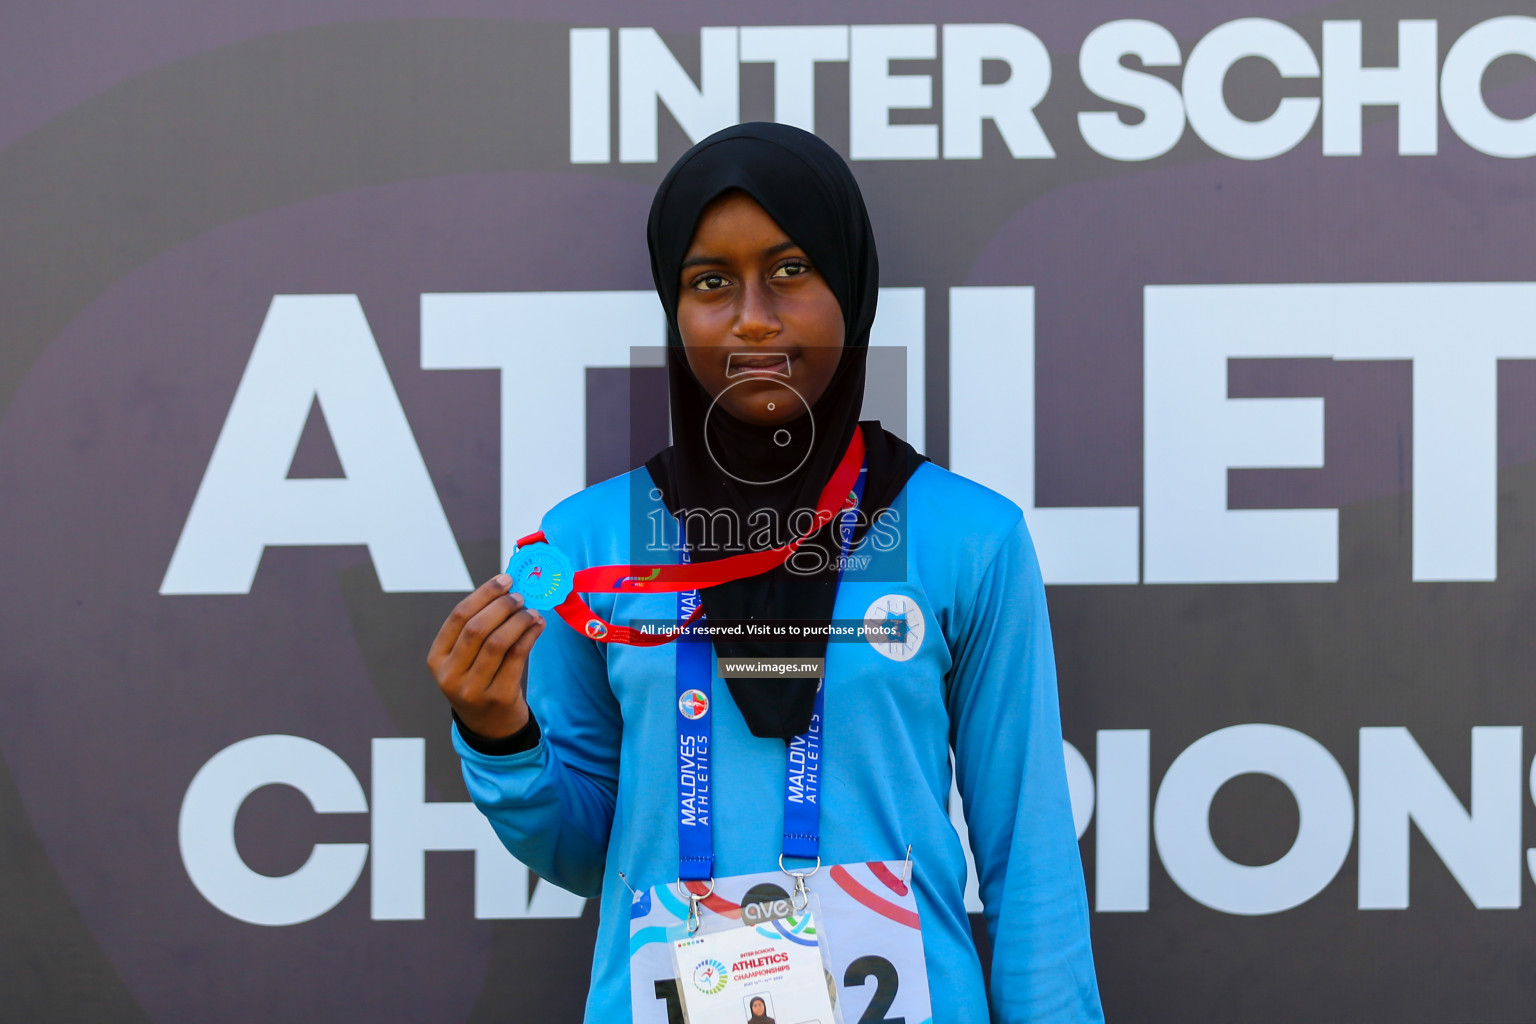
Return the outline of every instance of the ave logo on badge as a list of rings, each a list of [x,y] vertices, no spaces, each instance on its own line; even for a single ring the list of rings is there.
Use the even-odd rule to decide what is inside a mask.
[[[870,631],[865,635],[875,650],[891,660],[902,662],[916,655],[922,644],[925,632],[925,621],[921,610],[912,598],[899,594],[889,594],[879,598],[870,605],[863,618]]]

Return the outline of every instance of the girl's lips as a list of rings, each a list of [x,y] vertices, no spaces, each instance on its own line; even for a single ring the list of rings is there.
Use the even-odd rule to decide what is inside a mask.
[[[791,357],[784,353],[732,353],[727,355],[726,379],[733,379],[744,377],[768,377],[789,378],[791,374]]]

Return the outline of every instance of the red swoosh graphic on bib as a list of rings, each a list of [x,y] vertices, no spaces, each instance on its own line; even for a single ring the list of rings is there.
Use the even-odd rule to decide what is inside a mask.
[[[892,873],[883,862],[867,862],[867,866],[876,877],[891,890],[901,896],[907,895],[909,891],[908,885]]]
[[[917,913],[898,906],[880,897],[862,885],[840,864],[832,868],[830,874],[833,881],[857,902],[869,909],[895,922],[914,929],[920,929],[919,918]]]
[[[707,908],[721,915],[732,917],[740,917],[740,905],[726,900],[722,897],[712,894],[699,901]],[[685,887],[692,893],[699,894],[707,889],[706,883],[695,881],[684,882]]]

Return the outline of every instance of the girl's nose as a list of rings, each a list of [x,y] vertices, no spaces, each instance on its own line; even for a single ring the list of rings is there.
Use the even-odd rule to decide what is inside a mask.
[[[776,298],[768,285],[760,280],[748,280],[742,287],[739,307],[733,333],[744,341],[753,342],[766,341],[781,332],[782,326],[777,310]]]

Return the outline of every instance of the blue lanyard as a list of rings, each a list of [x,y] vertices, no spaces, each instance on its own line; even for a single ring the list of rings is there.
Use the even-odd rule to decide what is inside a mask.
[[[679,879],[683,881],[707,881],[713,877],[711,723],[713,677],[712,644],[702,639],[684,636],[676,646],[677,666],[678,797]],[[806,859],[819,857],[820,781],[824,716],[825,682],[823,678],[818,684],[811,721],[807,731],[793,738],[787,748],[782,856]],[[867,474],[867,467],[861,469],[853,488],[855,504],[839,517],[840,554],[846,559]],[[697,590],[678,593],[678,621],[687,621],[701,601]],[[688,562],[686,539],[682,544],[682,561]]]

